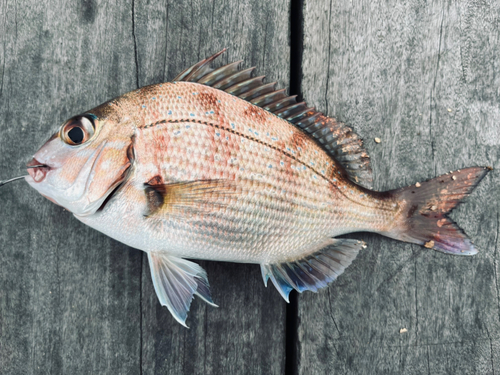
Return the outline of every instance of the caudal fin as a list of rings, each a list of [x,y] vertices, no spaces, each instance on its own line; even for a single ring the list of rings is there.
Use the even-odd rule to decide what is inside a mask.
[[[475,255],[477,251],[471,241],[460,227],[445,215],[471,193],[491,168],[479,167],[471,167],[437,177],[433,179],[389,192],[395,198],[404,205],[403,218],[400,224],[393,230],[385,234],[391,237],[400,240],[417,244],[446,253],[460,255]]]

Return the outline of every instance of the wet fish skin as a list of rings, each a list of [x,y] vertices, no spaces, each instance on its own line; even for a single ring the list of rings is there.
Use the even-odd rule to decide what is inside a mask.
[[[267,110],[218,89],[197,83],[180,81],[149,86],[133,91],[69,120],[35,155],[30,165],[44,165],[28,169],[28,183],[49,199],[71,211],[80,221],[128,245],[147,252],[155,288],[161,303],[167,306],[177,320],[184,325],[191,300],[194,294],[213,304],[205,271],[187,258],[254,263],[260,264],[264,281],[271,280],[287,301],[290,290],[315,290],[325,286],[343,272],[365,245],[359,241],[333,238],[346,233],[366,230],[449,253],[469,255],[478,252],[462,231],[445,216],[462,199],[467,196],[486,174],[488,169],[480,167],[464,169],[449,177],[442,176],[415,186],[384,192],[371,191],[350,180],[347,167],[351,160],[365,158],[348,127],[335,127],[333,120],[309,110],[278,92],[264,94],[278,99],[270,104],[265,99],[253,98],[253,102],[268,106]],[[288,111],[301,110],[307,128],[302,129],[272,113],[284,114]],[[346,143],[337,161],[321,143],[336,138],[338,144]],[[204,78],[198,69],[189,74]]]
[[[396,202],[379,199],[377,194],[361,188],[348,180],[340,168],[316,143],[290,124],[259,108],[225,93],[197,84],[180,82],[147,87],[118,100],[114,105],[129,113],[136,125],[132,142],[135,158],[126,183],[102,212],[80,218],[85,223],[121,241],[125,227],[128,244],[145,251],[165,251],[180,256],[192,258],[259,263],[266,262],[280,262],[303,255],[314,243],[321,243],[328,237],[359,230],[379,231],[388,230],[397,210]],[[182,213],[174,212],[170,204],[155,214],[144,216],[148,205],[144,184],[156,178],[155,184],[169,184],[178,182],[222,180],[231,182],[222,191],[219,186],[204,191],[202,201],[194,201],[190,210],[184,207]],[[101,109],[90,111],[102,118]],[[128,204],[117,203],[124,199]]]

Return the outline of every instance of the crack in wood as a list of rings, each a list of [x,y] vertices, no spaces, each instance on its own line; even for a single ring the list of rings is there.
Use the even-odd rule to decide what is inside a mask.
[[[135,0],[132,0],[132,33],[134,45],[134,54],[135,64],[136,82],[136,86],[137,90],[140,87],[139,82],[139,68],[138,55],[137,42],[135,26]]]

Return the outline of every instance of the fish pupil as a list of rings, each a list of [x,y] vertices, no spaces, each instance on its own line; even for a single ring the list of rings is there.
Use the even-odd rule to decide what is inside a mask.
[[[71,129],[67,134],[69,138],[73,143],[78,144],[82,142],[84,138],[84,133],[82,129],[78,127],[75,127]]]

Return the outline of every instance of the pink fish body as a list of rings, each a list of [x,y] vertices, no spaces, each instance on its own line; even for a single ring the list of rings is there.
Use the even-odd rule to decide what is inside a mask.
[[[30,165],[28,183],[46,197],[69,210],[82,222],[125,244],[147,252],[155,289],[160,300],[184,326],[193,294],[212,304],[206,272],[195,263],[183,258],[216,260],[260,264],[264,281],[270,279],[287,301],[290,290],[316,290],[325,286],[343,272],[365,245],[361,241],[333,238],[342,234],[360,231],[374,232],[448,253],[471,255],[477,252],[467,237],[446,215],[462,199],[469,194],[489,169],[481,167],[469,168],[406,188],[385,192],[370,191],[371,177],[368,157],[358,137],[347,127],[274,89],[274,84],[264,84],[261,77],[252,78],[250,69],[238,71],[236,62],[212,71],[208,65],[219,53],[186,70],[174,82],[149,86],[133,91],[69,120],[35,155]]]

